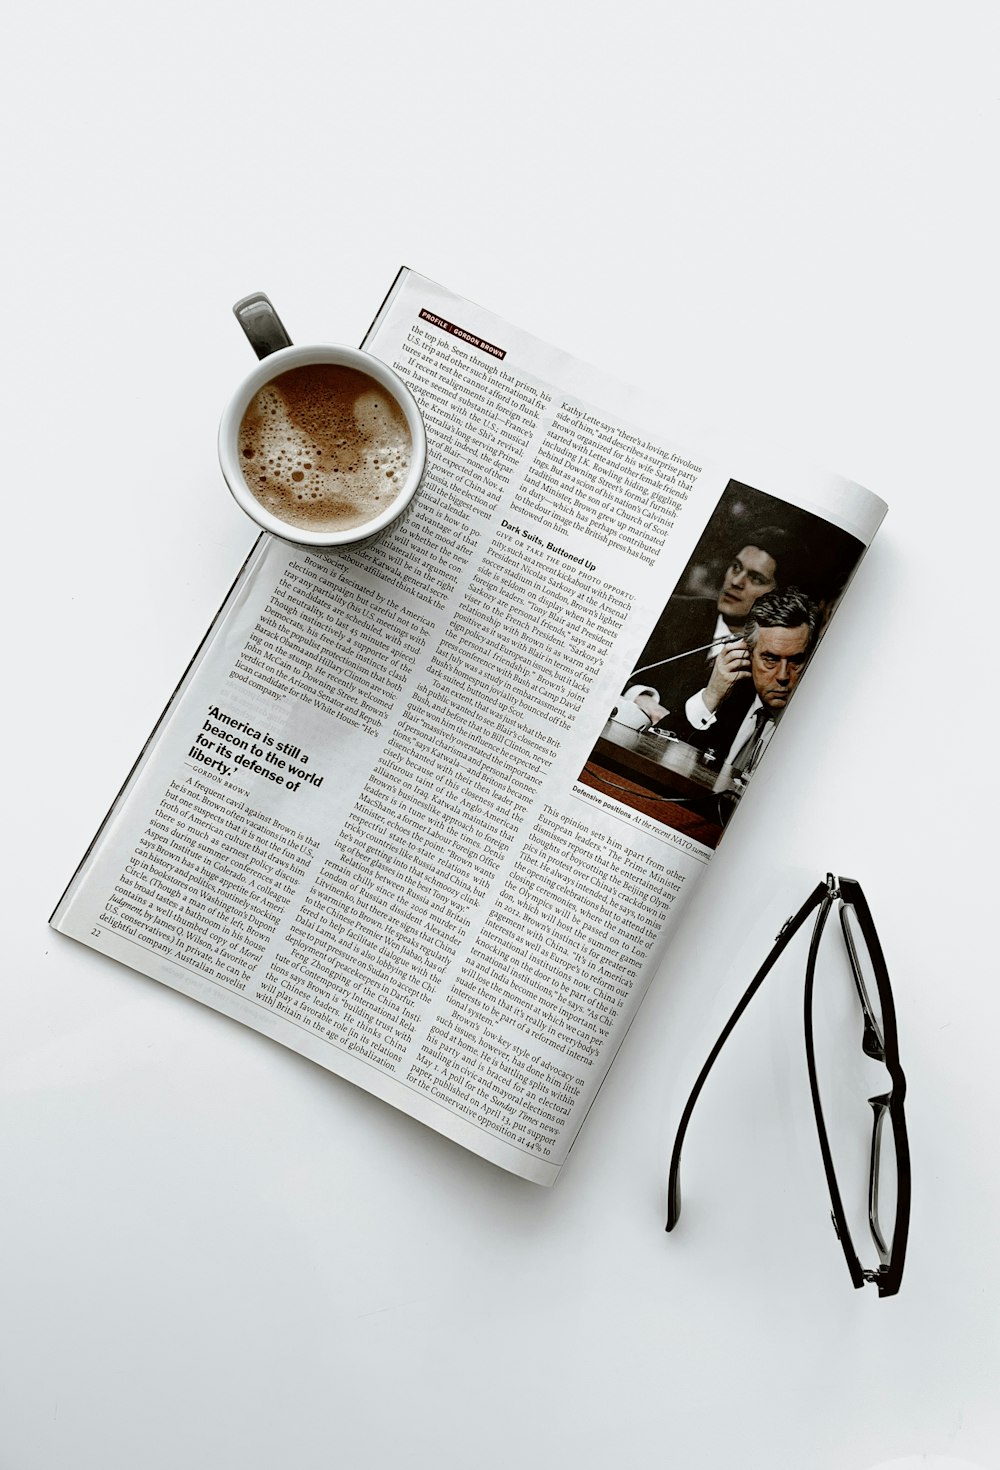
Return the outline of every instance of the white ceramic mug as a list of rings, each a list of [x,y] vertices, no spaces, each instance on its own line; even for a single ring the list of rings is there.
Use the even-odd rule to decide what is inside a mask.
[[[236,502],[259,527],[273,535],[297,545],[318,550],[355,547],[379,536],[407,510],[420,484],[426,463],[426,436],[420,411],[408,388],[394,371],[372,355],[355,348],[333,345],[293,346],[269,299],[259,292],[236,303],[233,309],[260,361],[239,386],[222,416],[217,446],[223,475]],[[339,530],[313,530],[284,521],[259,502],[246,484],[239,449],[240,424],[253,397],[265,384],[290,369],[318,363],[329,363],[351,368],[374,379],[396,402],[405,417],[412,445],[409,466],[403,485],[383,511],[357,526]]]

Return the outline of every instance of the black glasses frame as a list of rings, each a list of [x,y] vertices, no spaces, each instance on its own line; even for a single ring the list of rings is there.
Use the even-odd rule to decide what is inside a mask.
[[[669,1169],[667,1232],[676,1226],[681,1209],[679,1168],[684,1140],[693,1109],[709,1072],[740,1017],[789,942],[813,912],[817,910],[806,966],[804,997],[805,1044],[810,1087],[821,1152],[831,1200],[831,1216],[855,1289],[874,1282],[880,1297],[894,1295],[900,1288],[908,1233],[911,1197],[910,1156],[904,1110],[906,1082],[899,1060],[895,1005],[882,949],[862,887],[855,879],[827,875],[797,912],[783,924],[772,949],[736,1007],[704,1065],[685,1106],[674,1143]],[[820,942],[833,903],[837,900],[845,943],[864,1018],[862,1047],[865,1054],[884,1064],[891,1080],[890,1090],[868,1100],[873,1112],[868,1199],[869,1226],[880,1264],[875,1270],[863,1268],[852,1240],[838,1184],[821,1103],[816,1064],[813,1022],[815,971]],[[879,1164],[883,1134],[887,1119],[891,1125],[896,1157],[897,1183],[895,1217],[888,1245],[878,1213]],[[847,911],[854,911],[870,959],[881,1019],[879,1023],[847,917]]]

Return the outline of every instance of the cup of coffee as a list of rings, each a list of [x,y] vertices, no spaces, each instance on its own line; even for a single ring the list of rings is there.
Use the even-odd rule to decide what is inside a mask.
[[[233,309],[260,361],[236,391],[221,420],[218,445],[223,476],[238,505],[265,531],[298,545],[318,549],[357,546],[378,536],[407,509],[420,484],[426,460],[426,437],[419,408],[403,381],[382,362],[361,350],[335,345],[294,346],[267,297],[259,293],[237,302]]]

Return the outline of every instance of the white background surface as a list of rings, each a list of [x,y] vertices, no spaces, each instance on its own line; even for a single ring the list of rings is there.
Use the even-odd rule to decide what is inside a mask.
[[[994,4],[862,3],[401,5],[70,5],[61,0],[8,20],[4,131],[4,474],[6,490],[4,965],[0,1076],[0,1456],[2,1470],[554,1465],[854,1469],[923,1453],[1000,1466],[996,892],[997,296],[998,13]],[[656,391],[678,423],[701,422],[826,463],[881,493],[891,511],[788,721],[784,749],[755,780],[554,1192],[521,1184],[265,1040],[49,932],[44,921],[254,538],[221,483],[213,444],[218,414],[250,357],[229,305],[251,289],[268,290],[295,339],[358,341],[402,262],[571,351]],[[788,912],[828,867],[862,878],[880,923],[897,990],[915,1175],[910,1256],[898,1300],[853,1291],[832,1231],[808,1100],[798,971],[775,974],[727,1048],[693,1123],[685,1158],[685,1215],[674,1237],[663,1235],[666,1160],[679,1111],[708,1046],[748,976],[731,962],[764,898],[785,882]]]

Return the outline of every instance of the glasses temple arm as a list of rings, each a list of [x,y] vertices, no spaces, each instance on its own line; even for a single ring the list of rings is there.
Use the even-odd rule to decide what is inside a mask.
[[[697,1099],[715,1061],[732,1031],[755,994],[787,945],[815,908],[830,896],[826,881],[819,883],[799,910],[787,920],[780,931],[770,952],[750,983],[711,1051],[696,1081],[683,1111],[672,1151],[668,1179],[668,1208],[666,1230],[671,1231],[678,1221],[681,1209],[681,1197],[679,1171],[682,1150],[687,1128]]]

